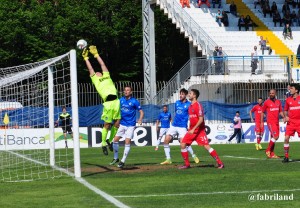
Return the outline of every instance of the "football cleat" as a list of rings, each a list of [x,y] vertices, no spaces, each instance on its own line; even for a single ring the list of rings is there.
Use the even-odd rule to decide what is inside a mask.
[[[113,143],[111,142],[109,142],[108,138],[106,141],[108,145],[109,150],[112,152],[113,150]]]
[[[190,166],[188,166],[184,165],[182,166],[181,166],[177,169],[188,169],[192,167]]]
[[[156,147],[155,150],[156,152],[158,149],[158,147]]]
[[[259,145],[257,144],[255,144],[256,150],[259,150]]]
[[[196,164],[197,162],[197,165],[200,161],[198,157],[194,154],[193,156],[192,156]]]
[[[282,162],[283,163],[288,163],[289,162],[289,158],[285,157]]]
[[[109,164],[112,165],[113,165],[119,162],[119,159],[113,159],[111,163]]]
[[[172,163],[171,159],[168,159],[163,162],[159,164],[163,165],[167,165],[172,164]]]
[[[117,167],[122,168],[124,167],[125,163],[124,164],[121,160],[118,165],[117,166]]]
[[[103,146],[102,148],[103,152],[104,155],[108,155],[107,146]]]
[[[218,164],[218,167],[216,168],[221,169],[225,168],[224,164],[222,163],[223,164]]]
[[[262,148],[261,144],[258,144],[258,147],[260,151]]]
[[[281,158],[274,153],[275,152],[271,152],[270,158],[275,159]]]
[[[271,158],[271,152],[269,151],[267,151],[265,152],[267,157],[270,158]]]

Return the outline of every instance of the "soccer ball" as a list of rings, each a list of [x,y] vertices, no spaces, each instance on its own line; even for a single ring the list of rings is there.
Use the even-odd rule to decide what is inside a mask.
[[[77,42],[77,46],[80,50],[84,49],[87,45],[87,42],[83,39],[82,39]]]

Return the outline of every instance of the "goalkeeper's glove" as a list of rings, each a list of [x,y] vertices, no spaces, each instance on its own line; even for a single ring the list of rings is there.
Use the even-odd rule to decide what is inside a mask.
[[[93,46],[93,45],[89,47],[90,51],[90,53],[94,55],[95,59],[96,58],[99,56],[96,46]]]
[[[82,58],[83,56],[84,60],[88,60],[90,58],[88,56],[89,50],[85,48],[84,49],[82,53]]]

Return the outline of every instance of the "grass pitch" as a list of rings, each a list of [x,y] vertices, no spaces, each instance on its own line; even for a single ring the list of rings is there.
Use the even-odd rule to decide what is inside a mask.
[[[199,207],[300,207],[300,143],[290,143],[290,157],[294,161],[284,165],[281,159],[266,159],[264,151],[256,151],[253,144],[242,144],[212,145],[217,151],[225,165],[225,169],[216,169],[214,160],[202,147],[192,146],[200,160],[199,164],[192,163],[192,168],[185,170],[179,170],[178,166],[183,164],[180,152],[179,146],[171,146],[172,165],[163,166],[159,164],[165,159],[162,145],[158,151],[154,151],[154,147],[132,147],[124,169],[120,169],[115,166],[108,165],[114,155],[110,151],[108,156],[104,156],[100,148],[81,149],[82,177],[90,183],[130,207],[156,208],[161,207],[186,207],[190,208]],[[63,177],[58,179],[13,183],[0,183],[0,207],[94,207],[114,207],[114,205],[69,177]],[[283,143],[276,143],[275,152],[280,156],[284,156]],[[279,200],[286,196],[293,200]],[[121,146],[119,156],[122,157],[123,150]],[[267,200],[266,197],[273,197],[273,200]]]

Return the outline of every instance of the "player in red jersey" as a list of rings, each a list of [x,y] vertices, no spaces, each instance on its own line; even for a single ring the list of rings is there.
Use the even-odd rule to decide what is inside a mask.
[[[284,121],[287,122],[286,130],[285,135],[284,149],[285,153],[285,157],[283,161],[281,162],[285,163],[289,162],[289,142],[290,136],[294,136],[295,132],[297,132],[299,137],[300,135],[300,95],[299,97],[300,86],[297,84],[292,83],[294,84],[290,84],[290,92],[291,96],[286,99],[284,109],[284,114],[285,116]]]
[[[254,122],[255,120],[255,130],[257,142],[255,145],[256,146],[256,150],[261,150],[262,148],[261,143],[260,145],[264,132],[264,124],[261,128],[261,120],[262,106],[263,100],[260,96],[260,98],[258,98],[258,104],[256,105],[250,110],[249,115],[250,113],[251,122]],[[253,119],[252,114],[254,111],[255,119]]]
[[[265,111],[267,114],[267,124],[271,135],[271,139],[268,146],[266,150],[266,154],[268,158],[280,158],[274,153],[275,143],[279,137],[280,132],[279,129],[279,113],[283,119],[284,115],[282,111],[282,106],[280,100],[276,99],[276,91],[275,89],[271,89],[269,93],[269,99],[267,99],[264,103],[262,108],[261,119],[261,128],[263,127],[264,123],[264,117]]]
[[[193,141],[197,142],[199,146],[203,146],[217,162],[220,169],[224,168],[224,165],[220,159],[217,153],[214,149],[210,147],[207,136],[205,131],[204,114],[203,108],[202,106],[197,100],[200,94],[198,90],[194,89],[191,89],[189,93],[189,98],[191,102],[191,104],[188,109],[189,118],[190,122],[190,126],[188,131],[185,135],[181,141],[181,154],[183,158],[185,163],[184,165],[179,167],[179,169],[185,169],[190,168],[190,164],[188,154],[186,147],[191,145]]]

